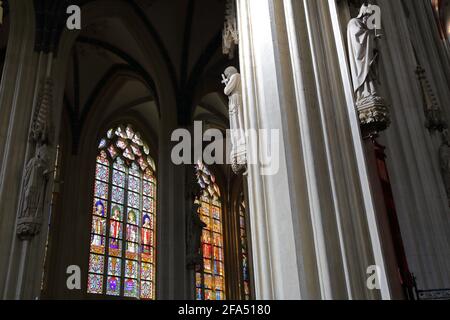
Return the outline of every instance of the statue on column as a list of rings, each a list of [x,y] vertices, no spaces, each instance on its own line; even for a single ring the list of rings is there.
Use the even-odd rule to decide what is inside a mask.
[[[202,263],[201,246],[201,238],[203,230],[207,225],[201,220],[199,210],[201,206],[200,201],[201,189],[194,174],[194,178],[191,185],[192,190],[190,195],[188,199],[192,205],[189,216],[187,220],[186,245],[187,255],[187,268],[193,269]]]
[[[22,208],[19,214],[18,220],[17,233],[21,239],[27,239],[39,233],[40,231],[42,216],[44,205],[48,179],[50,173],[49,156],[48,148],[46,144],[37,145],[35,156],[28,161],[23,179]]]
[[[17,234],[20,239],[25,240],[29,240],[40,232],[45,204],[48,180],[51,174],[51,166],[49,140],[50,132],[50,112],[52,100],[52,82],[49,77],[44,83],[39,98],[39,102],[31,124],[30,141],[35,148],[34,155],[27,162],[22,180],[22,186],[21,199],[17,223]]]
[[[241,77],[236,68],[231,66],[226,69],[223,76],[223,82],[225,85],[224,93],[229,97],[229,115],[230,121],[231,143],[232,146],[231,157],[233,171],[237,174],[243,171],[245,171],[247,163],[246,150],[246,141],[243,111]]]
[[[379,52],[377,48],[377,41],[381,36],[376,33],[376,26],[369,25],[369,20],[376,12],[372,6],[364,4],[361,8],[359,14],[356,18],[351,19],[348,25],[347,34],[349,57],[355,97],[361,125],[365,129],[371,134],[375,134],[386,129],[390,124],[388,109],[384,100],[379,94],[378,89],[379,75],[378,77]]]

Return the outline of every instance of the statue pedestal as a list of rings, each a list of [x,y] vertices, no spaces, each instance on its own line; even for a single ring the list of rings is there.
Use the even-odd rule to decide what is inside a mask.
[[[389,127],[390,123],[389,109],[384,99],[378,96],[371,96],[371,97],[360,99],[356,104],[357,109],[361,127],[362,131],[364,137],[369,136],[376,135],[380,132],[385,130]]]

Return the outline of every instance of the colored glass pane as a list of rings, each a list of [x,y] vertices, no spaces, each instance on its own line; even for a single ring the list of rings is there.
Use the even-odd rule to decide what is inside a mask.
[[[154,169],[154,161],[148,155],[149,148],[142,140],[140,134],[135,132],[131,126],[120,126],[115,129],[108,130],[106,137],[100,141],[99,146],[100,151],[96,159],[96,165],[94,185],[94,197],[92,209],[89,264],[88,265],[88,287],[87,292],[93,294],[105,294],[111,296],[120,296],[144,299],[155,299],[155,249],[156,179],[153,171],[149,170],[150,162]],[[147,211],[141,210],[144,203]]]

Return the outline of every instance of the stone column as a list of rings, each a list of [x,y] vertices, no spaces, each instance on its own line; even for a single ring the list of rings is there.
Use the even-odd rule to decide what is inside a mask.
[[[3,258],[0,263],[0,286],[3,298],[12,299],[39,299],[41,285],[53,185],[53,172],[56,155],[55,151],[59,132],[59,124],[64,86],[62,79],[65,73],[59,70],[52,50],[35,51],[36,24],[33,2],[23,0],[10,2],[11,27],[4,76],[9,81],[2,81],[2,86],[0,91],[1,119],[9,123],[1,126],[0,145],[3,156],[1,164],[0,185],[1,230],[0,253]],[[42,201],[38,207],[39,214],[37,219],[31,218],[32,225],[37,227],[23,232],[23,219],[18,219],[23,213],[25,198],[26,166],[32,158],[36,156],[37,140],[30,137],[32,127],[36,122],[36,118],[39,110],[44,110],[38,117],[47,119],[49,137],[46,142],[48,161],[48,180],[43,188],[38,188],[37,192],[44,190],[39,196]]]
[[[16,269],[13,269],[14,259],[19,260],[21,256],[21,246],[15,233],[15,228],[23,171],[25,163],[28,159],[26,154],[32,154],[27,145],[30,122],[38,86],[43,73],[42,68],[42,59],[39,54],[34,52],[34,43],[35,29],[33,3],[26,0],[19,0],[10,2],[10,14],[11,26],[2,82],[0,90],[0,149],[2,156],[0,160],[1,167],[0,182],[0,254],[2,258],[0,262],[0,289],[4,298],[14,298],[20,296],[21,288],[21,283],[17,282],[16,276],[20,266],[15,264]]]
[[[359,129],[359,125],[352,101],[346,100],[351,91],[350,82],[343,81],[340,65],[344,48],[336,46],[333,30],[333,12],[328,2],[312,0],[297,1],[241,0],[237,2],[240,34],[240,56],[246,129],[279,129],[279,140],[270,142],[279,146],[279,171],[272,175],[262,175],[263,167],[260,163],[250,164],[248,177],[256,298],[263,299],[390,299],[391,294],[385,270],[385,263]],[[381,290],[369,290],[366,285],[367,267],[377,264]],[[272,146],[251,136],[248,142],[248,157],[254,159],[257,151],[264,152]]]
[[[431,133],[425,126],[426,119],[424,113],[422,92],[415,73],[418,58],[425,70],[436,99],[448,121],[450,113],[449,75],[449,61],[442,58],[442,49],[438,40],[433,19],[430,3],[424,0],[401,1],[379,0],[378,3],[382,10],[385,39],[381,42],[383,55],[382,74],[386,96],[392,106],[391,111],[392,125],[380,142],[387,147],[388,166],[406,253],[411,271],[417,278],[419,289],[437,289],[450,287],[450,223],[448,202],[439,164],[439,148],[441,141],[439,133]]]

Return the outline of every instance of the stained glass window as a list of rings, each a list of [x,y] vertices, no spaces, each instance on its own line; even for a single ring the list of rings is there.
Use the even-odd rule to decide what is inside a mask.
[[[107,132],[107,137],[100,141],[96,167],[92,213],[91,239],[88,274],[88,282],[87,293],[126,297],[138,299],[155,299],[156,245],[155,241],[156,223],[156,190],[155,163],[149,153],[149,147],[142,139],[140,134],[134,131],[131,126],[120,126]]]
[[[241,286],[241,290],[243,293],[243,298],[246,300],[251,300],[250,278],[249,261],[249,254],[247,234],[246,208],[245,202],[243,193],[241,194],[238,211],[239,211],[239,225],[240,245],[241,271],[242,281]]]
[[[202,232],[201,245],[201,250],[203,258],[203,263],[197,268],[196,277],[196,300],[225,300],[225,281],[224,258],[223,224],[222,213],[222,206],[220,200],[220,191],[215,181],[215,176],[211,174],[207,167],[200,163],[196,167],[196,171],[198,182],[202,189],[199,212],[201,219],[206,225]]]

